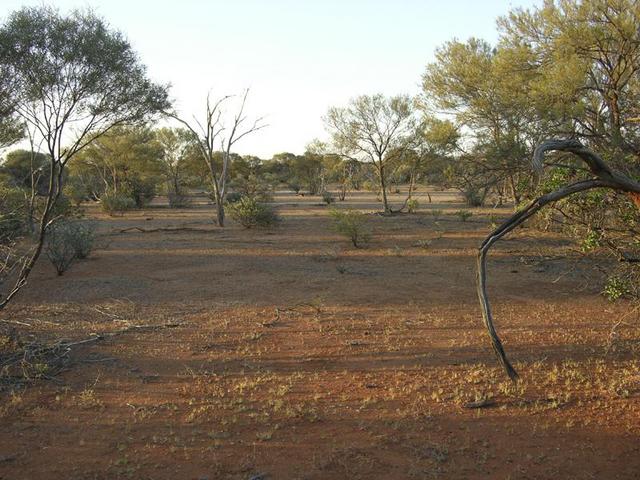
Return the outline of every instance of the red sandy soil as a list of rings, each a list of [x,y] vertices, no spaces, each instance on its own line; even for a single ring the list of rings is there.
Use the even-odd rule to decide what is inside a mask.
[[[9,479],[535,479],[640,479],[640,324],[628,305],[602,299],[597,271],[574,253],[571,242],[530,229],[520,229],[491,254],[489,283],[498,328],[523,380],[514,386],[498,368],[481,323],[474,281],[476,248],[490,229],[490,214],[503,219],[508,210],[476,210],[466,223],[453,213],[463,207],[451,195],[434,193],[432,205],[423,197],[417,215],[369,216],[374,233],[369,248],[356,249],[330,229],[328,210],[316,197],[277,196],[282,225],[270,230],[245,230],[233,223],[221,230],[213,225],[213,207],[202,205],[180,211],[157,207],[110,218],[87,206],[100,228],[99,246],[87,260],[77,262],[60,278],[43,258],[24,292],[2,314],[24,338],[42,341],[83,340],[97,333],[128,331],[104,340],[73,348],[63,373],[17,386],[5,378],[0,391],[0,479]],[[375,210],[374,199],[360,193],[347,200],[347,206]],[[135,331],[134,325],[173,325]],[[475,401],[487,402],[486,408],[465,408]]]

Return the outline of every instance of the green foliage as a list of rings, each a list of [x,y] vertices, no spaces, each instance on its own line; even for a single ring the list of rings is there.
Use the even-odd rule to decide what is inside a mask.
[[[594,230],[589,230],[584,237],[581,242],[581,250],[585,253],[589,252],[601,246],[600,242],[601,234]]]
[[[89,192],[86,186],[79,179],[73,178],[67,181],[64,186],[63,191],[64,195],[72,202],[74,206],[79,207],[81,203],[89,198]]]
[[[77,259],[83,259],[87,258],[93,249],[95,238],[95,228],[92,223],[80,221],[72,221],[62,220],[56,222],[48,228],[46,235],[46,242],[45,249],[47,256],[56,269],[58,275],[62,275],[71,265]]]
[[[102,210],[110,214],[121,213],[136,208],[136,201],[128,195],[122,193],[106,192],[100,199]]]
[[[408,200],[406,204],[407,212],[413,214],[411,213],[416,213],[419,207],[419,202],[416,198],[412,198]]]
[[[391,209],[387,201],[386,190],[389,186],[388,177],[405,156],[403,154],[415,140],[417,126],[414,111],[414,100],[407,96],[399,96],[387,97],[381,94],[374,95],[362,95],[352,99],[346,107],[331,107],[324,119],[326,127],[332,136],[333,142],[338,150],[363,162],[371,162],[382,198],[384,211],[389,213]]]
[[[226,200],[230,205],[239,201],[243,198],[243,194],[239,192],[231,192],[226,195]]]
[[[366,245],[371,240],[371,229],[366,215],[360,211],[349,209],[346,210],[334,208],[330,210],[330,215],[333,221],[333,229],[339,234],[348,238],[356,248],[360,248]]]
[[[170,192],[167,196],[170,208],[185,208],[190,207],[192,203],[190,195],[180,193],[176,193]]]
[[[156,195],[156,188],[157,182],[152,178],[145,178],[135,175],[128,179],[124,188],[133,200],[137,208],[141,208],[147,205]]]
[[[0,245],[11,243],[14,240],[25,233],[28,228],[27,201],[25,192],[23,190],[0,183]]]
[[[92,251],[95,243],[95,226],[93,223],[84,221],[74,221],[68,222],[67,233],[67,240],[73,247],[76,259],[84,259],[88,257]]]
[[[325,204],[330,205],[335,202],[335,198],[331,192],[325,190],[325,191],[322,192],[322,199]]]
[[[473,216],[473,213],[467,210],[459,210],[453,213],[463,222],[467,222],[466,221]]]
[[[72,234],[71,228],[69,224],[65,222],[57,222],[47,229],[45,250],[48,258],[55,268],[58,275],[62,275],[71,265],[76,258],[76,250],[74,245],[69,241]]]
[[[606,282],[603,290],[603,294],[611,301],[615,301],[631,293],[631,286],[629,280],[615,275],[609,277]]]
[[[257,227],[269,227],[278,223],[280,219],[274,208],[267,204],[260,202],[254,198],[244,197],[234,203],[229,204],[228,210],[231,218],[238,222],[247,229]]]
[[[234,191],[244,197],[252,198],[260,202],[268,202],[272,200],[274,191],[273,180],[270,175],[259,171],[254,171],[243,176],[239,175],[236,176],[231,183]]]
[[[152,84],[146,76],[146,69],[140,63],[124,35],[109,28],[105,22],[89,10],[75,10],[65,17],[53,7],[25,7],[10,14],[6,22],[0,28],[0,63],[13,77],[18,86],[21,102],[47,101],[58,98],[65,105],[73,105],[64,121],[74,121],[77,113],[85,118],[88,112],[95,113],[94,126],[101,128],[106,122],[142,119],[146,114],[166,109],[168,105],[166,86]]]
[[[51,169],[49,156],[41,153],[18,149],[10,152],[6,154],[4,161],[0,167],[0,172],[8,175],[12,184],[17,187],[28,189],[32,189],[32,180],[37,192],[42,195],[46,194],[48,187],[48,180]]]

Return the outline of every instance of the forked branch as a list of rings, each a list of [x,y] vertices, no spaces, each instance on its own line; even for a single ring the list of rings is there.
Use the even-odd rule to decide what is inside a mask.
[[[541,196],[532,201],[523,209],[514,214],[497,228],[484,240],[479,249],[477,260],[477,292],[481,306],[484,323],[490,337],[493,348],[501,365],[512,380],[516,380],[518,375],[506,356],[502,343],[495,329],[486,287],[486,259],[488,252],[492,245],[531,217],[546,205],[559,201],[576,193],[596,188],[606,188],[629,193],[637,205],[640,192],[640,184],[616,171],[612,170],[599,155],[586,147],[576,140],[549,140],[544,142],[535,149],[533,162],[534,167],[538,172],[542,171],[544,165],[543,161],[545,153],[549,151],[560,151],[573,153],[586,163],[594,178],[577,182]]]

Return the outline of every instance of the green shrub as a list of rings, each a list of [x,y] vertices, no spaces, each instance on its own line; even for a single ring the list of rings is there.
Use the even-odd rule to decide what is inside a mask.
[[[632,289],[628,280],[617,276],[612,276],[607,279],[604,289],[602,293],[606,297],[611,301],[615,301],[621,298],[630,294]]]
[[[484,197],[480,190],[475,188],[469,187],[462,192],[466,202],[468,206],[473,207],[478,207],[483,205],[484,201]]]
[[[335,202],[335,199],[332,193],[326,190],[322,192],[322,198],[323,202],[329,205]]]
[[[133,198],[125,194],[110,192],[105,192],[100,199],[103,211],[112,214],[127,211],[136,208],[136,203]]]
[[[149,178],[142,178],[135,176],[128,180],[126,188],[136,207],[141,208],[148,204],[156,195],[156,180]]]
[[[300,190],[301,192],[302,187],[299,183],[295,182],[289,182],[288,184],[287,182],[287,187],[291,190],[296,194],[299,194]]]
[[[433,216],[435,221],[438,221],[442,216],[444,212],[440,209],[435,209],[430,211],[431,215]]]
[[[274,226],[280,219],[273,208],[269,204],[262,203],[253,198],[245,197],[228,206],[228,211],[231,218],[239,222],[244,228],[265,227]]]
[[[56,269],[58,275],[62,275],[70,266],[76,258],[76,251],[75,246],[68,240],[71,237],[70,226],[67,222],[58,222],[49,227],[47,233],[45,250],[48,258]]]
[[[93,224],[88,222],[63,220],[55,223],[47,230],[45,249],[47,256],[56,269],[58,275],[62,275],[70,267],[74,260],[87,258],[91,252],[93,248],[95,237],[95,228]]]
[[[87,188],[78,181],[67,181],[63,189],[63,194],[72,202],[75,207],[79,207],[81,203],[87,199],[89,195]]]
[[[412,198],[408,200],[406,205],[408,213],[415,213],[419,207],[419,203],[417,199]]]
[[[191,198],[187,195],[179,193],[169,193],[168,198],[169,208],[185,208],[191,205]]]
[[[238,192],[231,192],[226,195],[226,199],[227,203],[232,204],[237,202],[241,200],[243,197],[242,193]]]
[[[0,244],[10,242],[26,232],[28,228],[27,202],[25,192],[18,188],[9,187],[5,185],[0,185]]]
[[[466,222],[473,214],[473,213],[467,210],[459,210],[455,212],[455,216],[456,214],[462,222]]]
[[[338,233],[348,238],[356,248],[360,248],[369,242],[371,237],[371,230],[368,224],[368,220],[366,216],[363,212],[349,209],[345,210],[334,209],[330,211],[333,222],[333,229]]]
[[[234,192],[238,193],[244,197],[249,197],[261,202],[269,202],[273,200],[274,187],[273,180],[270,175],[252,173],[245,177],[243,176],[238,176],[233,179],[231,183]]]
[[[67,237],[67,241],[73,246],[75,253],[77,259],[86,259],[90,254],[92,252],[95,240],[95,225],[90,222],[74,221],[76,222],[70,222],[66,231]]]

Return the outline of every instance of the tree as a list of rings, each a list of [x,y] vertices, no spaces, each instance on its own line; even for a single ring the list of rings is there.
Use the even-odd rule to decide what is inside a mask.
[[[99,198],[106,194],[121,194],[135,199],[136,205],[141,206],[155,194],[156,187],[164,171],[164,165],[162,161],[162,148],[156,137],[155,132],[145,125],[115,127],[105,134],[91,142],[77,157],[70,169],[73,178],[83,179],[93,189],[92,193]]]
[[[374,166],[381,194],[385,214],[392,212],[387,196],[387,181],[390,165],[395,156],[409,148],[414,137],[416,125],[413,102],[408,96],[387,97],[378,94],[373,96],[363,95],[352,100],[347,107],[334,107],[330,109],[324,119],[326,127],[332,136],[336,149],[343,155],[360,161],[369,162]]]
[[[450,166],[452,173],[450,182],[462,190],[465,197],[480,200],[492,189],[507,192],[515,203],[519,203],[528,185],[526,181],[529,177],[529,159],[535,143],[539,138],[541,124],[529,98],[535,74],[529,69],[515,69],[513,65],[522,62],[527,50],[502,47],[495,48],[484,41],[473,38],[466,42],[450,41],[436,51],[436,61],[428,65],[423,76],[423,88],[422,107],[429,116],[434,112],[445,113],[454,119],[459,127],[458,132],[465,132],[465,141],[458,144],[466,147],[456,164]],[[455,180],[464,177],[468,179],[460,183]]]
[[[50,173],[46,198],[38,223],[35,244],[11,288],[0,296],[0,309],[4,307],[26,283],[28,277],[42,251],[47,230],[55,219],[52,212],[62,192],[65,167],[86,146],[118,125],[137,123],[169,107],[167,87],[150,82],[146,74],[146,69],[121,33],[110,29],[103,20],[90,11],[73,11],[67,17],[50,7],[22,8],[11,14],[0,28],[0,67],[17,85],[15,111],[21,122],[27,124],[41,140],[50,159]]]
[[[6,154],[4,161],[0,167],[0,173],[6,174],[10,180],[11,184],[16,187],[26,189],[31,189],[33,183],[37,193],[41,195],[45,195],[47,191],[47,180],[51,174],[46,170],[50,164],[50,160],[47,154],[21,149],[17,149]]]
[[[547,1],[542,7],[529,10],[516,9],[498,21],[502,31],[502,44],[511,51],[518,50],[527,53],[511,66],[515,70],[529,70],[535,77],[529,102],[540,113],[557,119],[556,135],[573,135],[601,150],[623,154],[640,155],[640,126],[638,105],[640,101],[640,33],[637,26],[640,21],[640,4],[634,0],[583,0],[579,1]]]
[[[174,111],[167,114],[180,122],[191,132],[201,154],[202,159],[207,167],[213,195],[216,204],[217,222],[220,227],[224,227],[225,213],[224,206],[226,198],[227,186],[229,179],[229,173],[232,161],[232,150],[236,143],[246,136],[266,127],[261,116],[252,123],[248,124],[245,110],[249,88],[243,94],[236,114],[232,119],[228,127],[225,127],[222,108],[233,96],[227,96],[223,97],[214,102],[207,96],[205,117],[204,124],[194,118],[194,122],[190,123],[180,117]],[[217,153],[221,153],[222,163],[216,162]],[[219,141],[220,150],[216,149]]]
[[[534,165],[540,173],[544,166],[544,154],[550,151],[562,151],[574,154],[588,167],[589,178],[566,185],[536,198],[522,209],[510,217],[485,238],[479,250],[477,260],[477,291],[482,310],[483,318],[495,352],[501,364],[510,378],[514,381],[518,377],[517,373],[506,357],[502,344],[496,332],[486,289],[486,257],[492,245],[538,212],[547,205],[555,203],[573,195],[593,189],[607,189],[627,194],[638,208],[640,208],[640,183],[613,169],[599,155],[583,145],[578,140],[548,140],[538,146],[534,153]]]
[[[196,147],[191,134],[187,129],[179,128],[168,128],[164,127],[155,131],[155,137],[161,151],[160,159],[162,167],[162,172],[167,184],[167,191],[170,205],[179,205],[183,204],[184,192],[184,184],[186,180],[186,160]]]

